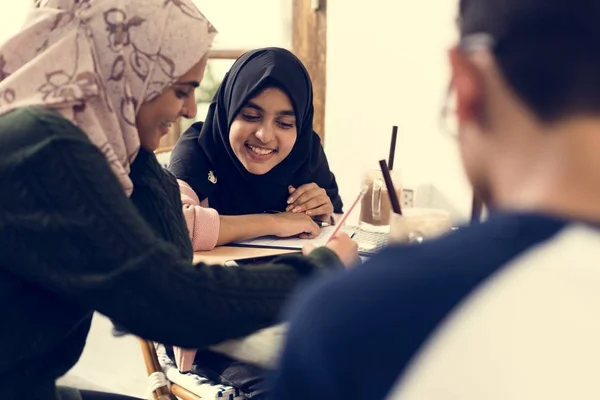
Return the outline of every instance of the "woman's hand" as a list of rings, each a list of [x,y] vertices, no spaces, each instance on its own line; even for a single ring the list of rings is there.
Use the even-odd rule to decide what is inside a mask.
[[[338,256],[343,264],[348,268],[360,263],[360,258],[358,254],[358,244],[345,233],[338,233],[325,245]],[[309,254],[317,247],[310,245],[305,245],[302,251],[305,256]]]
[[[295,213],[286,212],[278,214],[272,214],[275,222],[275,235],[279,237],[285,237],[298,236],[304,239],[310,239],[316,237],[320,232],[320,227],[307,215],[300,213]]]
[[[288,199],[288,204],[286,211],[294,213],[304,213],[312,218],[316,218],[322,221],[329,222],[334,210],[331,200],[324,189],[313,183],[308,183],[296,188],[290,185],[289,188],[290,197]]]

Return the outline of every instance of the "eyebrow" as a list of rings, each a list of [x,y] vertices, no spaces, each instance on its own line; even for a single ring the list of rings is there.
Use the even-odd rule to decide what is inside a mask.
[[[195,80],[190,80],[192,81],[188,81],[176,82],[173,84],[178,85],[184,85],[191,86],[195,88],[197,88],[200,86],[200,82]]]
[[[260,112],[265,112],[265,110],[261,107],[255,103],[254,103],[250,101],[243,107],[252,108]],[[290,116],[295,117],[295,113],[294,110],[289,109],[291,110],[285,110],[277,112],[278,115],[285,116]]]

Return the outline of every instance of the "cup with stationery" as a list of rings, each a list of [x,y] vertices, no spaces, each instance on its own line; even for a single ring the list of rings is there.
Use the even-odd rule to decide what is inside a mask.
[[[451,230],[452,226],[452,221],[450,213],[444,210],[439,209],[417,208],[401,208],[391,176],[385,160],[380,160],[380,166],[384,180],[387,187],[391,205],[393,210],[391,217],[389,240],[390,243],[419,243],[427,239],[433,238]]]
[[[368,188],[367,192],[362,200],[361,218],[359,224],[360,229],[367,231],[382,232],[389,233],[390,225],[390,220],[392,212],[401,214],[399,199],[402,198],[402,188],[399,181],[399,174],[393,170],[397,137],[398,133],[398,127],[393,125],[388,162],[381,160],[379,162],[380,170],[367,172],[363,178],[363,184]]]
[[[402,214],[393,213],[391,217],[391,227],[389,235],[389,243],[419,243],[425,240],[431,239],[450,231],[452,227],[452,221],[450,213],[444,210],[429,208],[407,208],[402,211]]]
[[[387,233],[390,229],[390,219],[393,212],[387,187],[384,182],[383,176],[381,170],[375,169],[368,169],[363,175],[362,186],[368,188],[361,202],[361,206],[359,222],[359,229],[370,232]],[[399,173],[395,172],[391,172],[397,197],[402,199],[402,187],[400,182]]]
[[[361,209],[359,223],[359,229],[369,232],[386,233],[390,231],[390,220],[392,213],[392,205],[390,201],[389,189],[385,182],[384,176],[381,169],[369,169],[363,174],[361,186],[367,187],[367,191],[361,201]],[[390,177],[394,185],[395,194],[397,198],[402,198],[402,188],[399,170],[393,170],[398,127],[393,125],[390,147],[390,151],[387,166]]]

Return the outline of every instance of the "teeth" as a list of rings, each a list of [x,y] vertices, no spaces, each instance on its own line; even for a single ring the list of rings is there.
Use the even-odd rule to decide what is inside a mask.
[[[254,146],[248,145],[249,148],[255,153],[261,155],[267,155],[275,151],[271,149],[262,149]]]

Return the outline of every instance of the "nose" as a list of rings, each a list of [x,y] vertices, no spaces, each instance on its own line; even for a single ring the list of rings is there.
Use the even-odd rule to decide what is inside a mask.
[[[181,112],[182,117],[189,119],[192,119],[196,117],[197,113],[197,106],[194,95],[190,95],[185,101],[183,106]]]
[[[264,123],[260,127],[255,134],[255,135],[261,142],[266,144],[267,143],[271,142],[274,138],[275,136],[273,128],[268,123]]]

